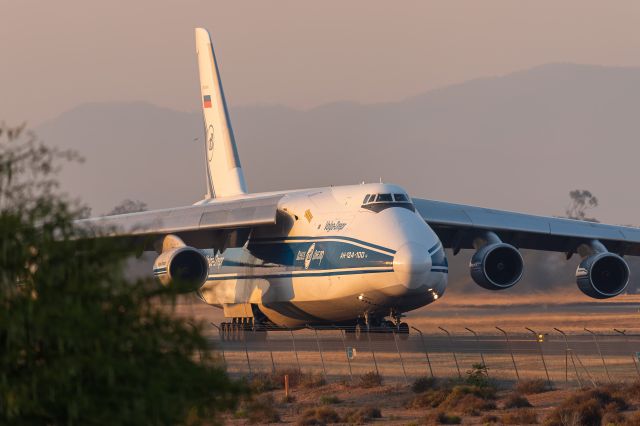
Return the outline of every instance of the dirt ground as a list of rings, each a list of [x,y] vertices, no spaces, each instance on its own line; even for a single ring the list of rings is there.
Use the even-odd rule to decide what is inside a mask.
[[[405,425],[419,425],[442,424],[433,418],[438,408],[407,408],[407,404],[417,395],[408,387],[399,385],[387,385],[371,388],[364,388],[344,383],[333,383],[313,388],[297,388],[289,391],[293,398],[293,402],[284,402],[284,390],[268,392],[273,398],[273,405],[280,417],[280,422],[263,424],[304,424],[300,422],[306,410],[323,406],[320,399],[328,396],[335,397],[340,401],[327,405],[340,415],[361,407],[378,407],[381,412],[381,418],[368,420],[366,424]],[[505,401],[514,392],[510,390],[502,390],[498,392],[495,409],[484,410],[476,415],[466,415],[453,411],[447,413],[460,416],[460,424],[467,425],[494,424],[543,424],[553,409],[578,390],[554,390],[525,396],[534,408],[504,408]],[[503,423],[502,420],[521,410],[534,410],[536,416],[535,423],[512,423]],[[629,401],[629,407],[620,412],[621,418],[627,418],[626,423],[610,423],[614,425],[636,425],[639,406],[638,401]],[[234,425],[252,424],[248,419],[236,419],[231,414],[224,419],[225,424]],[[495,423],[490,423],[486,420],[494,416]],[[582,423],[566,423],[577,426]]]

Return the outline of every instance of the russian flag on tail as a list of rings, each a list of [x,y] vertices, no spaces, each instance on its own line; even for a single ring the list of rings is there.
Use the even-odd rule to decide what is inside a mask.
[[[211,96],[209,95],[204,95],[203,98],[203,107],[206,108],[211,108],[212,106],[211,100]]]

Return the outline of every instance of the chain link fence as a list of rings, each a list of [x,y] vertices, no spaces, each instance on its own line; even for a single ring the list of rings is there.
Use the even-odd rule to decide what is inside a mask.
[[[363,333],[359,336],[352,332],[331,327],[310,329],[254,331],[238,329],[231,333],[219,333],[218,326],[212,323],[209,336],[210,342],[223,358],[228,372],[235,376],[250,376],[259,372],[293,369],[324,375],[328,381],[352,379],[372,371],[379,373],[387,382],[410,383],[419,376],[448,377],[463,376],[477,364],[486,366],[489,377],[506,382],[515,382],[533,379],[543,379],[555,388],[594,385],[600,383],[640,380],[640,335],[619,330],[586,330],[579,334],[569,334],[557,328],[543,331],[528,329],[519,331],[496,328],[495,333],[487,332],[478,333],[468,326],[458,330],[449,330],[439,327],[433,330],[421,330],[412,327],[410,335],[393,333]]]

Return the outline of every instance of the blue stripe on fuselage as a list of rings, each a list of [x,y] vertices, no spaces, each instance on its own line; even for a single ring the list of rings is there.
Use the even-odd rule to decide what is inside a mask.
[[[267,242],[299,241],[306,241],[315,242],[323,240],[342,240],[346,242],[350,242],[366,246],[378,250],[387,252],[387,254],[392,255],[396,253],[395,250],[382,246],[354,238],[351,237],[337,236],[292,236],[284,237],[262,238],[252,238],[250,242],[261,243]]]
[[[212,281],[216,280],[239,279],[255,279],[278,278],[288,278],[311,277],[319,277],[341,275],[354,275],[378,273],[393,272],[393,268],[383,268],[385,269],[355,270],[349,271],[341,270],[322,272],[294,271],[270,274],[242,275],[230,275],[226,274],[216,275],[209,275],[208,280]]]

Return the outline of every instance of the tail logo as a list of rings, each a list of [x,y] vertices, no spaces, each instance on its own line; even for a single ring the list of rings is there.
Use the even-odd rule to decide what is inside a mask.
[[[208,127],[207,132],[207,156],[209,161],[211,161],[213,152],[214,144],[214,128],[212,124],[211,123]]]

